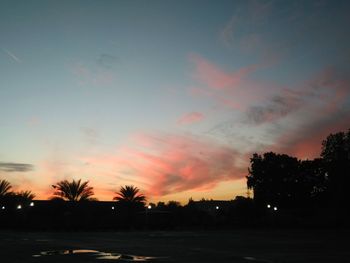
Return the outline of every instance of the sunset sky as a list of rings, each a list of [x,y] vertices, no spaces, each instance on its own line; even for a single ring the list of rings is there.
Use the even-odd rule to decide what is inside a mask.
[[[11,1],[0,0],[0,178],[10,181],[16,190],[32,190],[40,200],[52,196],[51,185],[62,179],[78,179],[89,180],[99,200],[111,200],[121,185],[136,185],[152,202],[174,200],[185,202],[190,198],[232,199],[237,195],[245,195],[249,158],[253,152],[273,151],[310,159],[319,156],[322,140],[330,133],[344,130],[350,127],[350,1],[167,1]]]

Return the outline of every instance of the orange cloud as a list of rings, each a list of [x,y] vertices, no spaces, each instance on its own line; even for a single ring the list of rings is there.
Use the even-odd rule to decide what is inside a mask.
[[[200,139],[192,135],[187,134],[183,135],[158,133],[159,134],[140,134],[133,136],[131,141],[120,152],[116,152],[113,156],[97,158],[90,158],[91,165],[97,165],[107,167],[112,170],[115,175],[124,177],[125,180],[131,179],[151,197],[177,193],[189,190],[196,191],[213,189],[219,182],[243,178],[246,173],[246,166],[242,167],[240,164],[240,154],[235,150],[227,146],[208,139]]]

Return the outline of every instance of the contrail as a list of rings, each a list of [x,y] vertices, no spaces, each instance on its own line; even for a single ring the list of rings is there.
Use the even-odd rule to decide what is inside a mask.
[[[7,54],[14,60],[18,63],[22,63],[21,59],[20,59],[11,52],[9,50],[2,48],[3,51]]]

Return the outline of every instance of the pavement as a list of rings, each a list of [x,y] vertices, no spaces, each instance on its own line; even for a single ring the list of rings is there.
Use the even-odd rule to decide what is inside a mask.
[[[348,248],[349,230],[332,230],[328,229],[322,230],[260,229],[239,229],[235,230],[179,231],[106,232],[38,232],[0,231],[0,263],[20,263],[43,262],[57,263],[122,262],[199,262],[204,263],[208,262],[253,263],[288,263],[292,262],[299,263],[337,263],[350,262],[350,252]]]

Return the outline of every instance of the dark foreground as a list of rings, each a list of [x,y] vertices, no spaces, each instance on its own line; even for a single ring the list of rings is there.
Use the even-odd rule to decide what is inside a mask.
[[[350,262],[350,252],[348,240],[350,231],[338,230],[234,230],[224,231],[145,232],[62,232],[55,233],[43,232],[28,232],[0,231],[0,262],[5,263],[49,262],[53,263],[108,262],[130,262],[134,261],[157,262],[263,262],[275,263],[279,262],[318,263],[327,262],[331,263],[340,262]]]

